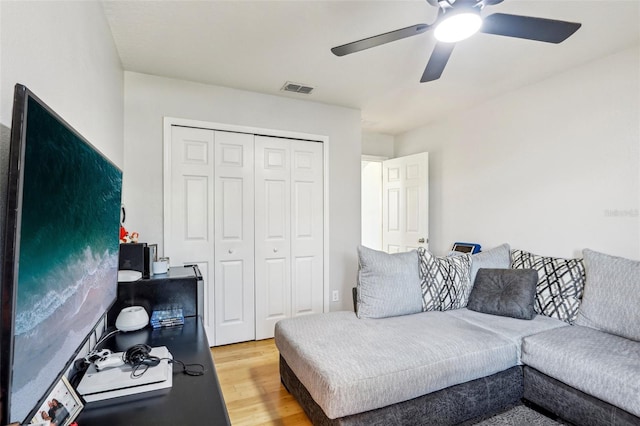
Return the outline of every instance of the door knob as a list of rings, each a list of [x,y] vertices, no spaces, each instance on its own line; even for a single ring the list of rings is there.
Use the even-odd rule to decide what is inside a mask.
[[[228,252],[229,254],[233,254],[234,250],[233,249],[229,249]]]
[[[277,247],[276,249],[275,247],[273,250],[274,253],[277,253],[278,251]]]

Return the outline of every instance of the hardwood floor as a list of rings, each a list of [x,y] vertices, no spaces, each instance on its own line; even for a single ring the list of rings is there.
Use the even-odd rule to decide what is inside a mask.
[[[249,342],[211,348],[216,369],[231,422],[233,426],[279,425],[288,426],[310,426],[311,423],[296,400],[286,391],[280,382],[278,361],[279,355],[273,339]]]

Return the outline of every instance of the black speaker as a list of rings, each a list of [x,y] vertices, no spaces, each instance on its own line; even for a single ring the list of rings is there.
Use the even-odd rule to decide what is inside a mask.
[[[119,257],[119,270],[133,270],[141,272],[144,277],[145,273],[148,277],[148,267],[145,266],[149,263],[145,261],[145,253],[146,243],[126,243],[120,244]]]
[[[143,278],[147,279],[150,278],[150,272],[152,269],[153,256],[151,247],[145,245],[144,250],[144,265]]]

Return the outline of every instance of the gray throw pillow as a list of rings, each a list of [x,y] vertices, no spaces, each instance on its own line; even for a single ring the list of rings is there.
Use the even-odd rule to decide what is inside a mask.
[[[357,289],[357,317],[362,318],[382,318],[417,313],[422,311],[422,296],[420,284],[419,263],[417,252],[413,250],[409,252],[392,254],[371,249],[363,246],[358,246],[359,267]]]
[[[585,326],[634,340],[640,342],[640,261],[631,260],[601,253],[584,248],[583,253],[586,272],[586,283],[584,289],[584,294],[575,324]]]
[[[475,282],[469,298],[467,308],[478,312],[521,319],[531,320],[535,317],[534,302],[538,277],[537,272],[532,269],[482,269],[478,270]]]
[[[475,281],[476,275],[480,268],[490,268],[509,269],[511,265],[511,259],[510,246],[506,243],[485,251],[475,254],[471,256],[471,262],[470,281],[472,286]]]

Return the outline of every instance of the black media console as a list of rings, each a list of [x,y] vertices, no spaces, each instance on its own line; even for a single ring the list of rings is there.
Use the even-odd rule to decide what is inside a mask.
[[[179,267],[170,267],[167,274],[153,275],[147,279],[143,279],[133,282],[118,282],[118,290],[117,299],[110,311],[108,317],[108,324],[113,327],[117,316],[122,308],[130,306],[143,306],[150,315],[155,307],[166,305],[177,305],[182,308],[184,317],[197,316],[203,317],[203,305],[204,295],[202,275],[196,265]]]
[[[143,305],[148,310],[159,304],[180,304],[184,306],[185,322],[183,326],[153,329],[149,325],[144,330],[117,334],[108,339],[102,346],[116,352],[123,351],[136,344],[144,343],[153,347],[166,346],[174,358],[187,364],[202,364],[205,368],[203,376],[191,376],[184,374],[179,364],[174,364],[172,388],[165,392],[135,395],[87,404],[77,420],[80,426],[173,425],[187,426],[191,425],[228,426],[230,422],[215,369],[209,345],[202,322],[202,278],[196,265],[182,268],[170,268],[169,274],[157,276],[132,283],[119,283],[118,300],[108,316],[111,325],[121,308],[134,304]]]

